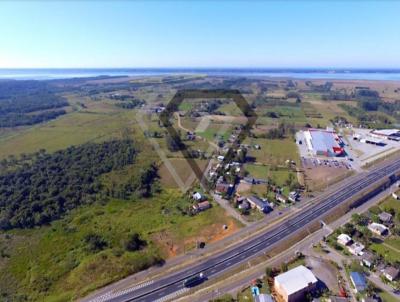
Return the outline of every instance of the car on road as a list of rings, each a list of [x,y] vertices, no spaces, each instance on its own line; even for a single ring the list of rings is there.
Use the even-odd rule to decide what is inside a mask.
[[[205,281],[206,278],[205,277],[203,273],[199,273],[201,274],[196,275],[184,280],[183,285],[186,287],[193,287],[198,285]]]

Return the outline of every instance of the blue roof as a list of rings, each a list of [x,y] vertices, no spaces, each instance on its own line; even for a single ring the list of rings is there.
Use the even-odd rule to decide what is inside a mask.
[[[355,286],[358,291],[362,291],[362,290],[366,289],[366,280],[363,274],[362,273],[354,272],[350,272],[350,276]]]
[[[339,147],[339,146],[331,132],[314,130],[310,130],[310,133],[312,137],[312,143],[314,150],[325,151],[332,151],[334,147]]]

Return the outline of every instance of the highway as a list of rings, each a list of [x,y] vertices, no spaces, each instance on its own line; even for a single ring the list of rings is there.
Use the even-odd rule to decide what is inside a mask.
[[[210,281],[224,272],[261,254],[288,237],[305,228],[309,223],[317,221],[327,212],[338,206],[382,179],[395,173],[400,171],[400,160],[397,159],[381,164],[376,168],[350,179],[347,186],[343,188],[338,192],[332,192],[326,195],[324,199],[319,203],[303,209],[300,213],[271,229],[246,241],[239,243],[230,249],[219,254],[206,259],[203,262],[192,265],[180,271],[142,285],[138,285],[122,293],[108,294],[108,295],[95,298],[90,301],[111,301],[115,302],[136,301],[151,302],[160,301],[166,301],[175,295],[189,290],[183,286],[183,281],[189,277],[203,272]]]

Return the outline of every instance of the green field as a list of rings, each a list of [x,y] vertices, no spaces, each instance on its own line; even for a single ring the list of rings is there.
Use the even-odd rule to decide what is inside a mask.
[[[276,139],[272,140],[259,138],[260,139],[251,138],[247,138],[243,143],[252,145],[256,144],[260,145],[261,149],[260,150],[256,150],[252,148],[249,152],[249,155],[255,157],[256,161],[263,164],[270,165],[286,165],[286,160],[293,160],[299,164],[299,157],[296,144],[293,140],[288,138],[282,140]]]
[[[60,301],[67,301],[88,293],[89,291],[142,269],[150,265],[158,259],[170,257],[166,248],[168,242],[172,242],[181,250],[184,243],[186,250],[194,246],[190,241],[205,232],[218,236],[223,224],[237,226],[233,220],[226,217],[223,210],[216,206],[209,210],[193,217],[183,216],[177,208],[187,206],[188,202],[181,198],[180,192],[168,191],[159,196],[148,200],[126,201],[114,200],[104,205],[98,204],[82,207],[73,211],[64,219],[54,222],[51,226],[28,230],[17,230],[6,232],[11,239],[0,236],[0,246],[3,246],[11,258],[0,260],[0,292],[25,294],[33,300]],[[121,243],[131,232],[138,232],[148,243],[147,247],[137,252],[126,252]],[[108,246],[97,254],[86,251],[83,241],[84,236],[90,233],[101,234]],[[219,225],[218,231],[209,228],[213,225]]]
[[[0,159],[12,155],[17,155],[23,153],[33,153],[43,148],[50,152],[65,148],[71,145],[76,145],[91,141],[101,141],[115,137],[119,137],[123,129],[130,126],[134,117],[133,112],[118,112],[110,114],[81,112],[74,112],[61,117],[53,121],[35,126],[17,133],[17,135],[9,135],[4,138],[0,137]]]

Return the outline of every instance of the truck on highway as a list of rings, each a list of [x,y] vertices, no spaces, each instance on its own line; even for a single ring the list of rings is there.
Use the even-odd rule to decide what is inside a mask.
[[[184,280],[183,285],[186,287],[193,287],[200,284],[201,283],[205,280],[205,277],[203,273],[199,273],[201,274],[196,275]]]

